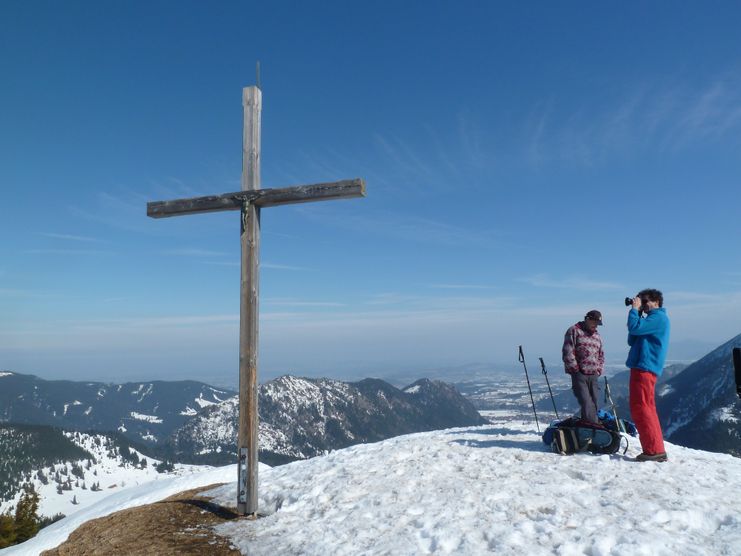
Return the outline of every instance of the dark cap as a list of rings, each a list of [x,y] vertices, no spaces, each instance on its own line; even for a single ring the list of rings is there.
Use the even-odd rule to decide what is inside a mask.
[[[596,321],[597,321],[598,325],[603,325],[601,312],[597,310],[591,310],[585,315],[585,319]]]

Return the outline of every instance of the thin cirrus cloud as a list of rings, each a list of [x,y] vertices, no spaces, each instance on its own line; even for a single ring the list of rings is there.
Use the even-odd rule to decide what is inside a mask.
[[[668,291],[663,294],[666,301],[670,300],[672,304],[687,306],[718,307],[726,308],[741,304],[741,291],[734,291],[719,293],[696,292],[686,291]]]
[[[17,298],[26,298],[30,297],[35,298],[52,298],[57,296],[52,294],[28,290],[12,288],[0,288],[0,297]]]
[[[345,307],[346,304],[338,302],[308,301],[285,298],[266,298],[264,302],[266,306],[287,307],[298,307],[321,308],[331,307],[336,308]]]
[[[69,322],[68,326],[76,330],[106,328],[114,329],[119,328],[164,328],[186,326],[211,325],[218,324],[231,324],[239,322],[239,314],[221,314],[219,315],[197,315],[150,317],[97,320]]]
[[[54,239],[66,240],[76,242],[100,243],[106,241],[96,238],[94,238],[69,234],[51,233],[41,233],[42,236]]]
[[[486,290],[495,288],[495,286],[487,285],[465,284],[430,284],[428,287],[436,289],[464,290]]]
[[[374,295],[365,302],[364,306],[375,307],[392,307],[415,311],[458,310],[464,311],[495,310],[516,306],[518,299],[510,296],[469,296],[465,295],[451,296],[432,295],[428,296],[403,294],[394,292],[386,292]]]
[[[95,206],[91,208],[85,208],[74,205],[68,207],[69,212],[76,217],[112,228],[133,232],[141,233],[145,232],[154,233],[154,229],[146,216],[144,208],[148,199],[138,193],[126,192],[124,196],[113,195],[105,192],[96,193],[94,200]]]
[[[554,117],[556,100],[552,98],[538,103],[524,121],[525,151],[530,161],[537,164],[554,160],[569,160],[588,165],[594,165],[615,154],[640,152],[645,144],[658,145],[664,152],[678,152],[696,142],[718,140],[741,128],[741,85],[738,78],[729,73],[708,81],[699,87],[689,88],[685,85],[666,83],[659,86],[640,85],[622,92],[620,102],[609,104],[609,99],[595,99],[605,104],[582,105],[560,118]]]
[[[572,289],[583,290],[612,290],[624,288],[619,283],[596,281],[580,277],[570,277],[563,279],[554,279],[545,274],[538,274],[532,276],[519,279],[518,281],[523,282],[535,287],[542,288]]]
[[[29,250],[22,251],[27,254],[38,255],[71,255],[94,256],[109,255],[113,254],[112,252],[99,250],[71,249],[29,249]]]
[[[177,249],[166,251],[163,254],[169,255],[189,257],[226,257],[230,255],[228,253],[217,251],[193,248],[184,248],[182,249]]]
[[[365,235],[377,237],[384,237],[413,242],[452,246],[457,245],[489,247],[499,245],[501,241],[500,234],[494,230],[474,230],[436,220],[410,215],[386,212],[373,215],[330,212],[322,207],[302,208],[297,209],[311,220],[320,222],[326,225],[331,218],[333,226],[339,227]]]
[[[381,153],[386,157],[395,165],[397,169],[414,176],[424,175],[428,178],[435,178],[436,174],[427,162],[418,156],[410,146],[404,141],[397,137],[392,137],[388,138],[379,134],[375,134],[374,137],[375,142]]]

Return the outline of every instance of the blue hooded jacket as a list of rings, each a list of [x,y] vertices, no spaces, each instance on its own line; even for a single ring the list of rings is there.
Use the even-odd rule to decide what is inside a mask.
[[[645,318],[641,318],[637,310],[633,308],[629,311],[627,320],[629,353],[626,364],[630,368],[637,368],[652,372],[658,376],[662,374],[667,354],[670,330],[670,323],[665,308],[661,307],[649,311]]]

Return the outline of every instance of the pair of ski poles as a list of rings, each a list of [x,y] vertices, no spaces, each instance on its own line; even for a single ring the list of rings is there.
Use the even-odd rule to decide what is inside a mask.
[[[519,346],[519,360],[523,365],[525,372],[527,382],[536,423],[536,427],[539,434],[540,432],[537,414],[530,382],[522,346]],[[557,419],[560,419],[556,406],[543,358],[541,356],[539,359],[544,377],[546,381]]]
[[[605,400],[610,404],[618,432],[625,432],[624,426],[618,418],[615,404],[612,398],[609,383],[605,375]],[[537,414],[530,382],[522,346],[519,346],[519,361],[523,364],[529,391],[538,433],[540,432]],[[539,359],[544,377],[546,381],[557,419],[560,419],[556,406],[554,398],[547,374],[547,371],[542,356]]]

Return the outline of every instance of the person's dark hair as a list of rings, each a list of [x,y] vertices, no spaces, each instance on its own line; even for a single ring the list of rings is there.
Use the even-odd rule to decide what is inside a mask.
[[[638,293],[638,297],[648,299],[649,301],[658,302],[659,307],[663,307],[663,296],[662,292],[656,289],[644,289]]]

